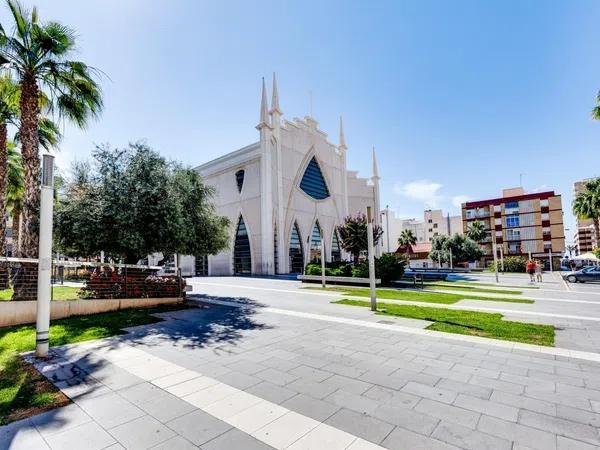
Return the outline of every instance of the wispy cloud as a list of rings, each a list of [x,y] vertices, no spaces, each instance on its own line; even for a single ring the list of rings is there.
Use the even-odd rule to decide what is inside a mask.
[[[424,179],[422,180],[413,181],[405,184],[396,184],[394,187],[394,192],[399,195],[415,201],[423,202],[428,208],[438,208],[445,198],[439,193],[443,185],[439,183]]]
[[[452,197],[451,201],[453,206],[460,209],[462,205],[462,203],[464,203],[471,200],[471,197],[470,197],[466,195],[457,195]]]

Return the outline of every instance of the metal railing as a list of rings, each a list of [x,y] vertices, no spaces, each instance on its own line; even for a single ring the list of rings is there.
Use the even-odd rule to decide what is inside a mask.
[[[155,266],[75,261],[69,260],[53,260],[51,269],[52,293],[52,300],[99,299],[147,298],[183,297],[185,294],[185,282],[179,269],[175,274],[166,274],[163,267]],[[0,258],[0,298],[10,297],[16,300],[37,300],[37,288],[38,260],[26,258]]]

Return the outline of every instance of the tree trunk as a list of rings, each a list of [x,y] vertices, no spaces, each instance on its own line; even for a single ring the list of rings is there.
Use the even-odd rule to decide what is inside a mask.
[[[598,248],[600,248],[600,219],[599,217],[595,217],[597,218],[593,219],[593,224],[595,232],[596,246]]]
[[[6,226],[7,222],[6,207],[6,197],[8,185],[8,161],[7,138],[7,128],[6,123],[1,123],[0,126],[0,257],[6,257]],[[9,268],[8,264],[4,262],[0,262],[0,290],[5,289],[9,287]]]
[[[22,258],[37,258],[38,254],[40,191],[40,166],[38,132],[39,108],[39,91],[36,79],[30,74],[24,74],[21,80],[21,94],[20,101],[21,119],[20,130],[21,148],[24,171],[24,192],[21,219],[23,231],[20,253]],[[15,278],[13,300],[35,300],[37,296],[37,264],[23,263]]]
[[[20,199],[14,203],[11,213],[12,223],[12,257],[21,257],[20,249],[22,240],[21,211],[22,209]]]

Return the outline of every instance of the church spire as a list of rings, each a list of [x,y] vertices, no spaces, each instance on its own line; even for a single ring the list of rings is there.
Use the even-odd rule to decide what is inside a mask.
[[[373,147],[372,154],[372,178],[373,180],[378,179],[380,178],[378,174],[378,169],[377,162],[376,158],[375,147]]]
[[[345,141],[344,131],[343,126],[343,121],[341,116],[340,115],[339,134],[339,149],[342,150],[346,150],[347,148]]]
[[[279,102],[279,98],[277,84],[276,75],[274,71],[273,76],[272,94],[271,111],[271,115],[275,112],[277,112],[281,115],[282,113],[280,109]]]
[[[266,126],[270,126],[269,121],[268,111],[267,96],[265,83],[264,76],[262,79],[262,94],[260,112],[260,121],[256,128],[260,129]]]

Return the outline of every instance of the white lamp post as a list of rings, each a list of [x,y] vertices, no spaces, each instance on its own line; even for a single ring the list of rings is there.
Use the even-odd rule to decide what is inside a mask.
[[[377,308],[376,297],[375,274],[374,249],[373,230],[373,224],[372,211],[370,206],[367,206],[367,221],[368,255],[369,277],[370,290],[371,304],[371,310],[376,312]]]
[[[323,233],[321,227],[319,227],[320,238],[321,242],[321,276],[322,288],[326,288],[326,277],[325,270],[326,272],[325,263],[325,251],[324,238]]]
[[[48,357],[51,290],[52,238],[53,203],[53,179],[54,157],[50,155],[43,155],[42,160],[42,178],[40,204],[39,243],[39,254],[37,293],[36,341],[36,356],[42,358]]]

